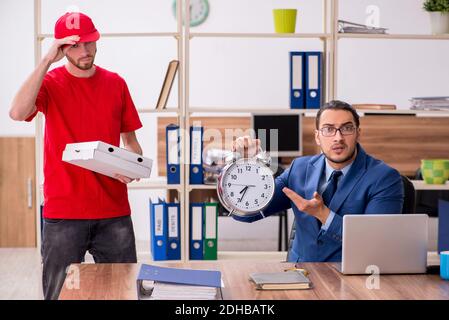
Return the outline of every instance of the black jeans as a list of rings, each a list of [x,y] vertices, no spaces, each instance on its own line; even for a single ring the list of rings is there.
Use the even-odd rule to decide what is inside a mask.
[[[84,261],[84,257],[87,250],[93,256],[96,263],[137,263],[134,232],[131,217],[126,216],[117,218],[92,220],[45,219],[44,218],[42,249],[43,269],[43,284],[44,298],[47,300],[53,300],[58,299],[60,291],[65,279],[67,268],[71,263],[80,263]]]

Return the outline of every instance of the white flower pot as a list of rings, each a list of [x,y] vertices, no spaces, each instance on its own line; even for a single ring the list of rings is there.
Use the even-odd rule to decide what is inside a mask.
[[[447,12],[429,12],[430,15],[431,25],[432,34],[444,34],[449,33],[449,13]]]

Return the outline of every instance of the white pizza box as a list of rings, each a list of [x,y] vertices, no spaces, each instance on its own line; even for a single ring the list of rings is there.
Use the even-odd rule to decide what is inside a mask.
[[[103,174],[113,178],[115,174],[120,174],[132,178],[149,178],[151,173],[152,160],[144,157],[140,155],[107,143],[98,141],[67,144],[63,154],[62,160],[89,170]]]

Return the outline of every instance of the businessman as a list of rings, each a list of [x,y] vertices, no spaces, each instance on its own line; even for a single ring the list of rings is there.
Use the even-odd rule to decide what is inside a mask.
[[[126,149],[141,154],[142,150],[134,132],[142,126],[125,81],[117,74],[93,64],[97,50],[96,43],[100,36],[91,19],[82,13],[65,13],[55,24],[55,39],[51,47],[32,73],[19,90],[14,99],[10,111],[10,118],[19,121],[31,121],[39,111],[45,115],[44,168],[44,211],[42,252],[43,262],[43,287],[45,299],[57,299],[65,278],[66,268],[72,263],[81,263],[87,250],[91,252],[96,263],[136,263],[135,241],[126,184],[133,180],[117,174],[115,179],[63,162],[62,154],[66,144],[71,143],[101,140],[107,143],[120,146],[120,136]],[[65,57],[67,63],[48,72],[51,65]]]
[[[358,113],[348,104],[341,101],[330,101],[320,108],[316,117],[315,141],[321,150],[321,154],[296,158],[288,169],[277,177],[274,198],[267,208],[257,215],[249,217],[233,217],[237,220],[245,222],[253,222],[280,211],[292,208],[296,218],[296,232],[289,258],[290,262],[308,262],[341,261],[342,239],[342,222],[344,214],[401,214],[403,202],[403,187],[400,175],[396,170],[367,154],[359,143],[361,133]],[[233,146],[234,151],[247,154],[254,154],[261,142],[246,136],[235,140]]]

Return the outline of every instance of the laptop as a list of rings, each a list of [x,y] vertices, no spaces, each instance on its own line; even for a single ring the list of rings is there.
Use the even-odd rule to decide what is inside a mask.
[[[428,240],[428,216],[424,214],[404,214],[370,215],[344,215],[343,220],[342,262],[334,265],[342,274],[403,274],[426,273]]]

